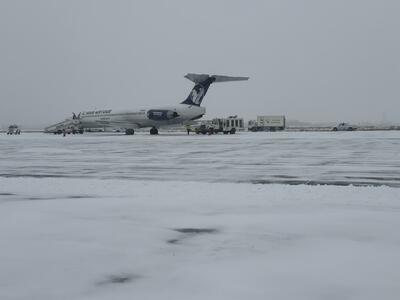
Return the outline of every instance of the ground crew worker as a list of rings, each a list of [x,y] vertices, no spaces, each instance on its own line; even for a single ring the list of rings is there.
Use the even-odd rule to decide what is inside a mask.
[[[188,125],[186,125],[186,130],[188,135],[189,135],[191,131],[191,127],[188,123]]]

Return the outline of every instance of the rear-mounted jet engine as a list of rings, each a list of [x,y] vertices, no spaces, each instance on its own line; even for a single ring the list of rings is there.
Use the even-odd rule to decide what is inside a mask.
[[[171,120],[176,118],[180,116],[179,115],[176,111],[168,110],[149,110],[147,113],[148,118],[152,120],[159,121]]]

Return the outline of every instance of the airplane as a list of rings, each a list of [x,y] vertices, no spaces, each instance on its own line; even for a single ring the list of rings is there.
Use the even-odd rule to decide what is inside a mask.
[[[134,135],[135,129],[142,128],[146,128],[150,127],[150,135],[157,135],[160,127],[187,123],[194,120],[200,119],[206,112],[205,108],[201,106],[202,101],[208,90],[211,84],[221,82],[249,80],[249,77],[235,77],[218,75],[198,74],[188,73],[184,77],[195,83],[195,85],[186,99],[178,105],[162,107],[155,107],[148,110],[144,109],[136,111],[128,110],[114,110],[110,109],[104,110],[87,111],[81,112],[77,117],[74,113],[74,119],[78,119],[81,125],[84,129],[97,128],[124,128],[127,135]]]

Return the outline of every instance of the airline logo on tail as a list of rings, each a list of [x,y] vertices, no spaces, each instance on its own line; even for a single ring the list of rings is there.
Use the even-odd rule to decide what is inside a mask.
[[[204,87],[198,84],[193,89],[189,97],[190,97],[194,105],[196,105],[200,106],[202,98],[204,97],[205,91]]]

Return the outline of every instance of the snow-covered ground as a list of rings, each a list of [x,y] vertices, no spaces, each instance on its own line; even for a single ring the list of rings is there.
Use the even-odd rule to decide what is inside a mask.
[[[226,135],[203,136],[165,133],[158,136],[151,136],[143,133],[132,136],[99,134],[70,136],[65,137],[41,134],[24,134],[20,136],[0,135],[0,177],[24,176],[29,177],[44,177],[122,179],[196,181],[219,182],[278,183],[294,184],[385,185],[400,187],[400,131],[382,132],[286,132],[264,133],[242,133],[235,135]]]
[[[50,135],[28,134],[14,137],[0,136],[0,299],[226,299],[400,299],[400,223],[399,154],[400,134],[396,132],[378,133],[291,133],[255,134],[247,133],[231,136],[138,135],[132,137],[103,135],[69,136],[65,138]],[[328,185],[315,185],[318,181]]]

